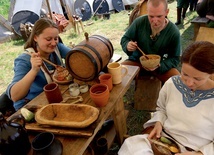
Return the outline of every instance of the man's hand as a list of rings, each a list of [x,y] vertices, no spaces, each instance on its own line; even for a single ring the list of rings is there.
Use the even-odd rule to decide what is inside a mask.
[[[137,42],[129,41],[131,42],[128,42],[127,46],[127,50],[131,52],[135,51],[137,48]]]

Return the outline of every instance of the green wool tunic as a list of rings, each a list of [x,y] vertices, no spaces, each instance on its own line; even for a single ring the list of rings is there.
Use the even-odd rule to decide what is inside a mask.
[[[162,73],[164,73],[172,68],[176,68],[179,63],[179,58],[181,54],[180,35],[180,33],[178,29],[173,23],[169,21],[167,25],[160,33],[155,39],[151,39],[150,36],[152,33],[149,21],[147,15],[137,17],[127,30],[122,38],[120,43],[122,47],[124,52],[129,56],[129,60],[139,62],[140,55],[141,56],[142,56],[141,52],[137,50],[133,52],[128,51],[127,49],[127,45],[129,41],[136,41],[139,47],[147,54],[157,54],[161,56],[161,59],[160,66],[157,71],[161,74]]]

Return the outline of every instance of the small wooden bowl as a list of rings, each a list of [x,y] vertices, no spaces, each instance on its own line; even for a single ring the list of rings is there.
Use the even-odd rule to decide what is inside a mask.
[[[151,69],[152,69],[158,66],[160,62],[161,57],[158,55],[152,54],[148,54],[148,56],[147,54],[145,58],[145,56],[141,56],[140,59],[141,65],[146,68]]]

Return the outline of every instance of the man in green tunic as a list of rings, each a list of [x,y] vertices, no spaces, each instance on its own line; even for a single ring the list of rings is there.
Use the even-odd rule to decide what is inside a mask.
[[[123,36],[120,43],[122,47],[124,52],[128,55],[128,59],[121,63],[127,65],[141,66],[141,74],[145,75],[150,74],[154,75],[163,82],[164,82],[171,76],[180,74],[176,68],[180,62],[179,60],[181,53],[180,37],[180,33],[177,27],[172,22],[167,19],[167,16],[169,12],[168,5],[166,0],[149,0],[147,3],[147,11],[148,15],[141,16],[135,19]],[[161,56],[161,60],[159,65],[152,69],[144,68],[141,65],[139,59],[142,55],[140,51],[137,49],[137,45],[143,51],[147,54],[157,54]]]

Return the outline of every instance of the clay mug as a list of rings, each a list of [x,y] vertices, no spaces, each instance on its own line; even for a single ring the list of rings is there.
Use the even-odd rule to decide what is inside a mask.
[[[27,131],[25,127],[25,121],[24,117],[21,114],[12,116],[9,121],[6,120],[1,112],[0,113],[0,155],[27,155],[30,150],[31,145],[29,139]]]
[[[74,97],[79,95],[80,93],[79,85],[77,83],[73,83],[69,85],[69,91],[71,96]]]
[[[101,74],[99,77],[99,79],[100,83],[105,84],[108,86],[109,91],[111,91],[113,87],[112,79],[112,75],[108,73],[103,73],[105,74]]]
[[[90,89],[90,96],[92,100],[98,108],[99,107],[103,107],[107,105],[109,98],[110,93],[109,92],[108,86],[106,84],[102,84],[100,83],[98,84],[94,84]]]
[[[48,102],[51,103],[59,103],[63,100],[61,92],[59,88],[59,85],[57,83],[53,82],[51,83],[50,83],[44,86],[43,89],[47,98]]]
[[[57,139],[56,139],[54,134],[50,132],[42,132],[38,134],[37,134],[35,138],[32,140],[32,144],[31,144],[33,151],[33,155],[62,155],[63,149],[62,143]]]
[[[99,155],[103,155],[107,154],[108,150],[108,143],[106,138],[102,137],[101,136],[98,140],[97,138],[96,145],[96,153]]]
[[[110,63],[107,65],[108,71],[112,76],[113,85],[114,84],[120,84],[122,82],[122,78],[127,75],[128,71],[128,68],[126,66],[122,65],[121,64],[117,62],[112,62],[114,63]]]

